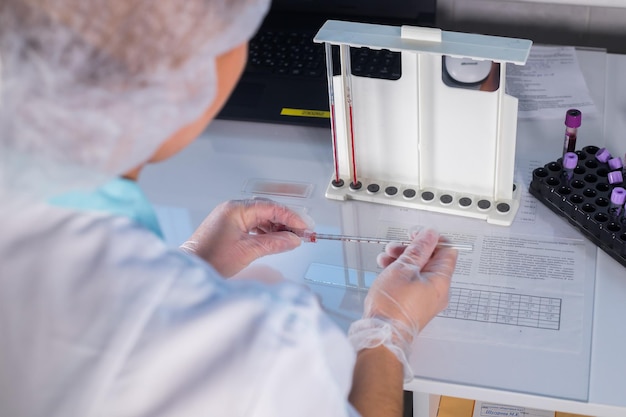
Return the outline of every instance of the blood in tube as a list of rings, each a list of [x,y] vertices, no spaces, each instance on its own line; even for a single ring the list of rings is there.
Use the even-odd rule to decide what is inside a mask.
[[[341,44],[340,46],[341,60],[341,65],[344,87],[345,102],[348,113],[348,118],[347,122],[348,126],[349,142],[350,175],[351,179],[350,188],[355,189],[361,189],[361,184],[358,180],[357,174],[356,161],[355,137],[354,128],[353,99],[352,94],[350,52],[350,46]]]
[[[568,152],[574,152],[576,147],[577,135],[577,130],[581,125],[581,121],[582,115],[580,111],[576,109],[570,109],[566,111],[565,124],[566,127],[564,141],[563,151],[563,155]]]

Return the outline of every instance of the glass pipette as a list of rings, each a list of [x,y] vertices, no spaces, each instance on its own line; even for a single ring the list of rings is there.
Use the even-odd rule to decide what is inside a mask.
[[[369,237],[356,236],[332,234],[325,234],[305,231],[301,236],[302,240],[308,242],[315,242],[318,240],[331,240],[348,242],[361,243],[388,244],[386,243],[396,242],[405,245],[409,245],[411,241],[400,241],[396,239]],[[448,242],[438,242],[437,247],[453,248],[462,251],[473,251],[473,245],[469,244],[463,244]]]
[[[349,155],[351,186],[356,188],[360,188],[360,184],[357,177],[355,138],[354,119],[353,108],[352,85],[350,46],[343,44],[340,47],[341,71],[342,71],[345,103],[348,113],[346,123],[348,124],[349,144]]]
[[[340,178],[339,167],[338,147],[337,143],[336,120],[335,107],[333,70],[332,47],[327,41],[324,45],[325,51],[327,73],[329,102],[331,123],[332,145],[333,150],[334,172],[335,178],[333,184],[337,186],[343,186],[342,182]]]
[[[307,230],[287,228],[286,226],[278,224],[272,224],[271,231],[288,231],[297,235],[305,242],[315,243],[319,240],[329,240],[349,242],[360,243],[364,243],[385,244],[393,242],[397,242],[403,245],[409,245],[411,242],[407,240],[403,241],[396,239],[369,237],[355,236],[336,234],[331,234],[319,233]],[[466,244],[447,242],[439,242],[436,247],[442,247],[453,248],[462,251],[472,251],[474,246],[470,244]]]

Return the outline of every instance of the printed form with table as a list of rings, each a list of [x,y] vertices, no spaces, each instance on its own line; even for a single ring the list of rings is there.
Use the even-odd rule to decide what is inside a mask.
[[[471,251],[460,251],[447,308],[422,331],[411,356],[416,378],[405,387],[430,402],[426,409],[416,409],[416,415],[436,415],[439,395],[477,399],[472,415],[543,415],[541,409],[602,416],[626,415],[626,382],[599,373],[611,365],[595,359],[598,327],[605,331],[608,323],[598,323],[598,280],[626,279],[625,269],[527,192],[534,169],[559,156],[563,143],[565,110],[576,107],[583,113],[577,148],[589,145],[603,146],[608,124],[606,104],[610,72],[605,51],[534,45],[525,66],[509,65],[506,83],[507,93],[519,99],[514,181],[522,188],[521,204],[512,224],[505,227],[474,219],[434,212],[355,201],[332,201],[323,196],[332,168],[331,139],[327,129],[216,120],[194,144],[175,159],[147,169],[140,182],[148,197],[154,202],[166,239],[174,247],[182,243],[215,205],[227,199],[258,197],[272,198],[311,216],[316,222],[316,232],[403,240],[414,226],[434,227],[453,242],[473,245]],[[361,315],[363,297],[379,270],[375,260],[383,245],[322,241],[304,244],[293,252],[259,259],[241,275],[265,276],[269,281],[279,276],[305,284],[318,295],[323,308],[344,329]],[[615,355],[610,341],[602,339],[600,348],[622,361],[616,369],[624,369],[626,359]],[[610,325],[622,327],[617,316]],[[602,319],[611,313],[604,305]],[[613,150],[624,155],[625,147]]]

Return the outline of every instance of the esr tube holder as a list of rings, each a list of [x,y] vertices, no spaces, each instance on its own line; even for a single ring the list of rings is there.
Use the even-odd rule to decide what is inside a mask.
[[[407,26],[391,26],[329,20],[323,25],[313,41],[340,47],[386,49],[401,54],[401,78],[394,81],[345,74],[332,76],[334,99],[333,123],[336,140],[334,144],[335,170],[326,191],[326,198],[341,200],[351,199],[439,212],[482,219],[494,224],[511,225],[519,206],[521,191],[514,181],[514,163],[517,122],[517,99],[505,93],[506,64],[525,65],[532,43],[528,40],[442,31],[438,29]],[[443,81],[443,57],[466,58],[476,61],[491,61],[495,79],[500,79],[498,88],[489,92],[474,88],[456,88]],[[344,82],[350,82],[351,109],[346,102]],[[356,166],[359,172],[358,187],[351,186]],[[340,59],[345,59],[346,54],[340,54]]]

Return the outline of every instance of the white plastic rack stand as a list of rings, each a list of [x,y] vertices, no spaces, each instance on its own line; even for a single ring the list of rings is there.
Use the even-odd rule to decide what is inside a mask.
[[[440,212],[482,219],[494,224],[511,225],[519,206],[521,188],[514,184],[514,159],[517,124],[517,99],[505,94],[506,63],[524,65],[533,42],[527,40],[442,31],[434,28],[389,26],[329,20],[325,23],[314,38],[315,42],[325,44],[327,60],[335,171],[326,192],[326,198],[341,200],[352,199]],[[395,81],[350,75],[350,48],[384,49],[401,54],[401,77]],[[449,71],[445,70],[444,59],[468,60],[469,64],[490,61],[497,88],[485,92],[476,84],[450,82]],[[331,45],[338,45],[340,52],[341,75],[333,75]]]

